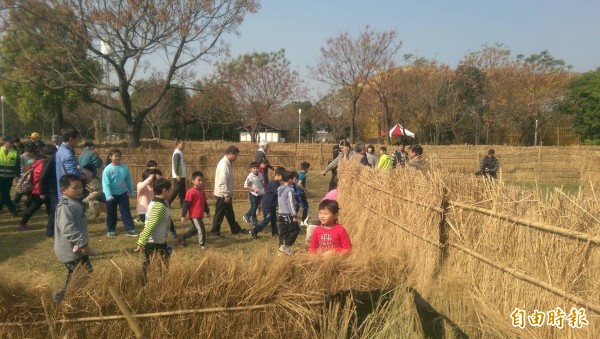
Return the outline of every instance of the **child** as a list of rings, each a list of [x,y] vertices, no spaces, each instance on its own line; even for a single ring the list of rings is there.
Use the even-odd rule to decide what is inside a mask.
[[[297,214],[295,207],[295,203],[293,183],[296,172],[288,172],[286,171],[282,179],[283,185],[277,188],[279,210],[278,217],[280,231],[279,244],[279,251],[287,255],[291,255],[295,252],[290,248],[295,242],[300,230],[298,222],[294,220]]]
[[[137,247],[133,250],[138,252],[144,249],[143,277],[145,282],[148,267],[153,256],[158,254],[162,261],[167,264],[171,251],[166,243],[169,226],[171,223],[171,214],[169,206],[166,202],[169,198],[172,192],[172,185],[170,181],[161,177],[154,182],[154,190],[155,196],[149,204],[147,211],[147,216],[144,227],[137,241]]]
[[[206,235],[205,226],[203,222],[204,213],[208,218],[210,213],[205,192],[203,188],[203,183],[204,177],[203,173],[199,171],[192,172],[192,186],[186,193],[181,213],[181,222],[185,222],[189,210],[189,217],[192,223],[192,227],[177,241],[180,243],[185,244],[186,239],[198,234],[200,247],[204,250],[208,248],[205,243]]]
[[[142,175],[142,181],[137,183],[137,203],[136,208],[137,216],[135,220],[136,223],[144,224],[147,207],[150,202],[154,198],[154,194],[153,187],[155,180],[162,177],[162,172],[157,169],[146,169]]]
[[[243,215],[243,219],[249,224],[251,219],[254,226],[258,223],[256,213],[261,201],[262,197],[264,193],[264,179],[263,174],[259,172],[259,162],[250,162],[250,172],[247,177],[244,183],[244,188],[249,190],[249,194],[250,208],[247,213]]]
[[[54,251],[59,261],[63,263],[67,269],[67,276],[65,286],[62,290],[53,294],[53,298],[56,303],[61,302],[68,286],[73,271],[79,266],[84,265],[90,274],[93,270],[89,257],[89,255],[95,255],[95,251],[88,246],[88,234],[87,221],[84,215],[82,206],[78,200],[82,194],[83,188],[81,179],[77,176],[72,174],[67,174],[62,176],[59,182],[60,189],[62,193],[62,197],[56,209]]]
[[[147,169],[156,169],[158,165],[156,161],[154,160],[149,160],[147,163]]]
[[[279,233],[277,227],[277,205],[278,201],[277,192],[281,180],[283,175],[286,171],[283,167],[276,168],[274,178],[268,182],[265,191],[264,198],[262,199],[263,219],[260,223],[254,225],[254,228],[249,232],[253,239],[257,239],[258,234],[267,224],[271,223],[272,232],[272,236],[278,237]]]
[[[296,194],[299,201],[299,205],[303,208],[302,217],[300,223],[301,226],[308,226],[308,218],[309,208],[306,196],[306,185],[307,177],[306,175],[310,167],[310,163],[306,162],[302,162],[300,165],[300,170],[298,173],[298,179],[296,185]]]
[[[322,200],[319,205],[319,218],[322,225],[315,228],[310,242],[309,253],[332,251],[336,253],[347,253],[351,251],[352,245],[348,234],[343,226],[338,223],[339,207],[337,201],[331,200]]]
[[[130,172],[127,166],[121,163],[122,155],[120,149],[113,149],[108,153],[111,163],[104,168],[102,175],[102,181],[103,191],[106,197],[106,209],[107,237],[116,237],[117,207],[120,209],[121,217],[127,236],[138,237],[131,215],[128,192],[133,196],[135,193],[132,182]]]
[[[377,164],[377,168],[380,169],[384,170],[388,170],[392,169],[393,165],[393,161],[391,156],[387,154],[387,149],[385,146],[381,146],[383,147],[380,147],[380,157]]]

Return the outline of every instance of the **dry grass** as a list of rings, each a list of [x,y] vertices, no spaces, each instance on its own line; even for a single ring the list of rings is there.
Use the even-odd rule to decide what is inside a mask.
[[[57,262],[52,251],[52,242],[43,239],[45,218],[39,211],[32,221],[33,232],[17,232],[14,227],[19,220],[5,217],[0,220],[0,270],[5,278],[0,284],[0,322],[20,322],[45,321],[47,313],[54,320],[117,315],[121,314],[108,291],[108,286],[115,286],[133,313],[140,314],[180,310],[215,309],[211,312],[137,319],[143,330],[152,337],[196,337],[200,334],[215,337],[352,337],[379,338],[419,336],[420,330],[408,287],[415,289],[472,337],[591,337],[598,332],[598,316],[588,311],[589,326],[580,330],[569,329],[557,330],[550,327],[516,329],[511,326],[509,315],[514,308],[548,310],[559,306],[568,311],[575,304],[490,266],[452,247],[446,260],[440,265],[439,228],[439,210],[442,190],[446,189],[451,200],[600,236],[597,218],[600,206],[594,197],[574,197],[552,189],[526,189],[487,182],[457,173],[472,173],[486,147],[431,147],[426,149],[433,162],[454,172],[441,171],[425,176],[406,171],[381,172],[348,167],[340,184],[341,221],[349,230],[355,250],[349,257],[308,258],[301,234],[297,243],[298,255],[291,257],[277,257],[276,242],[267,232],[255,242],[248,236],[231,237],[224,221],[224,239],[209,238],[209,252],[200,251],[191,238],[186,248],[177,248],[168,270],[161,270],[156,266],[147,285],[141,286],[141,257],[131,252],[135,240],[121,235],[114,239],[105,238],[104,218],[90,224],[91,244],[100,249],[101,255],[93,259],[95,271],[90,278],[77,280],[79,289],[72,289],[58,308],[50,300],[50,291],[59,289],[64,281],[64,267]],[[451,207],[448,214],[449,241],[595,303],[600,303],[600,256],[597,247],[555,235],[529,229],[474,212]],[[132,332],[123,320],[46,324],[0,327],[0,337],[48,337],[49,327],[60,337],[132,337]],[[270,159],[273,164],[296,169],[304,159],[313,165],[309,177],[309,201],[314,210],[326,187],[329,177],[317,177],[330,155],[330,146],[272,144]],[[317,304],[326,295],[342,290],[370,290],[398,288],[392,302],[385,308],[371,315],[359,330],[353,319],[352,304]],[[202,169],[210,183],[216,165],[228,143],[187,143],[188,171]],[[520,163],[523,148],[495,147],[507,176],[534,168],[538,184],[551,171],[540,171],[537,149],[527,149],[527,158],[539,164],[534,167]],[[124,158],[135,178],[139,176],[147,159],[155,158],[167,174],[172,145],[155,144]],[[247,164],[253,159],[255,145],[243,143],[236,167],[236,182],[240,183],[247,174]],[[249,206],[241,190],[234,205],[238,218]],[[547,166],[558,168],[577,159],[566,155],[563,162],[556,156]],[[190,226],[176,223],[179,234]],[[252,310],[231,310],[232,307],[259,307]],[[175,202],[174,215],[179,213]]]
[[[352,221],[347,223],[352,239],[360,239],[360,246],[374,251],[385,249],[386,253],[401,253],[407,260],[405,272],[408,285],[414,287],[428,300],[469,334],[478,337],[512,337],[519,336],[535,338],[570,337],[584,338],[598,332],[599,319],[593,310],[587,310],[589,326],[582,329],[567,328],[560,330],[547,326],[522,330],[513,328],[509,316],[516,306],[531,313],[535,309],[546,311],[560,307],[568,312],[575,303],[489,265],[457,248],[464,247],[506,267],[511,268],[596,304],[600,304],[600,290],[597,283],[600,278],[600,251],[596,245],[516,225],[510,222],[450,206],[447,216],[449,228],[449,243],[458,245],[450,248],[448,258],[440,265],[439,228],[440,213],[427,206],[437,207],[441,205],[443,188],[448,191],[448,199],[535,221],[550,223],[568,230],[581,231],[597,236],[600,232],[597,216],[600,208],[597,200],[572,197],[558,190],[544,198],[536,191],[505,187],[502,182],[492,182],[457,174],[449,175],[443,171],[435,171],[426,175],[410,171],[399,171],[383,173],[369,169],[361,169],[350,163],[346,173],[353,175],[342,177],[340,184],[340,203],[344,206],[356,206],[344,216]]]

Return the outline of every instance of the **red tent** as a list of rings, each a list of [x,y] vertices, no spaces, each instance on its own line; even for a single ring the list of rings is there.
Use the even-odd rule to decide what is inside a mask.
[[[406,129],[399,124],[397,124],[392,128],[390,129],[389,134],[390,137],[396,136],[401,137],[408,137],[415,138],[415,134],[407,129]]]

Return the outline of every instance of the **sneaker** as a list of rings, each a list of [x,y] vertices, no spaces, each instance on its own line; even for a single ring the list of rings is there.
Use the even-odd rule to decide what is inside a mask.
[[[63,300],[65,294],[64,290],[62,290],[58,292],[52,292],[52,297],[54,302],[58,304],[59,303]]]
[[[186,240],[184,238],[180,237],[179,236],[176,240],[177,245],[181,246],[185,246],[186,244]]]
[[[109,237],[116,237],[116,232],[112,231],[108,231],[110,232],[107,232],[106,236]]]
[[[303,220],[304,225],[307,226],[309,225],[308,219],[309,219],[308,215],[307,218]]]
[[[253,230],[250,230],[249,233],[254,240],[258,239],[257,233],[256,235]]]
[[[136,229],[131,229],[133,230],[126,231],[126,234],[127,236],[136,237],[139,235],[137,231],[134,230]]]
[[[245,215],[243,215],[242,219],[243,217],[243,219],[246,223],[250,223],[250,218]]]
[[[200,245],[200,248],[203,250],[207,250],[208,248],[208,246],[204,245]]]
[[[207,234],[212,237],[222,238],[220,237],[222,237],[220,233],[210,232]]]
[[[27,224],[22,224],[16,227],[20,230],[26,231],[27,230],[31,230],[31,226],[30,228]]]
[[[281,245],[279,248],[279,252],[280,252],[287,255],[292,255],[294,254],[294,250],[284,245]]]

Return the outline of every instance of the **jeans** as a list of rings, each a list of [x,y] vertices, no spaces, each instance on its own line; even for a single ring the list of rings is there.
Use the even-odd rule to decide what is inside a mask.
[[[114,195],[111,200],[107,200],[106,205],[106,211],[107,215],[106,219],[108,232],[115,232],[117,220],[117,207],[120,209],[121,219],[124,225],[125,231],[134,230],[134,226],[130,210],[130,205],[129,201],[128,192],[126,192],[119,195]]]
[[[279,234],[277,227],[277,222],[276,209],[274,209],[267,211],[263,211],[264,217],[264,218],[261,222],[254,225],[253,232],[255,234],[257,234],[264,229],[265,226],[270,223],[271,225],[272,231],[272,235],[275,235],[274,236]]]
[[[93,272],[93,268],[88,255],[84,255],[79,259],[69,262],[63,263],[67,269],[66,281],[63,289],[56,293],[53,297],[55,302],[60,302],[64,297],[66,291],[70,282],[72,274],[73,274],[74,270],[83,265],[87,270],[88,274]]]
[[[251,193],[249,193],[250,208],[248,211],[245,215],[247,219],[251,219],[254,225],[258,222],[256,214],[257,210],[262,199],[262,196],[256,196]]]
[[[302,216],[301,220],[303,221],[307,218],[309,210],[307,199],[305,194],[303,193],[297,195],[299,204],[296,205],[296,210],[299,211],[299,207],[302,207],[303,213],[302,211]]]
[[[239,224],[235,219],[235,214],[233,209],[233,205],[232,201],[225,203],[225,197],[216,197],[216,204],[212,227],[209,232],[215,235],[220,235],[221,224],[224,218],[226,218],[231,230],[231,234],[237,234],[241,232],[241,228]]]

